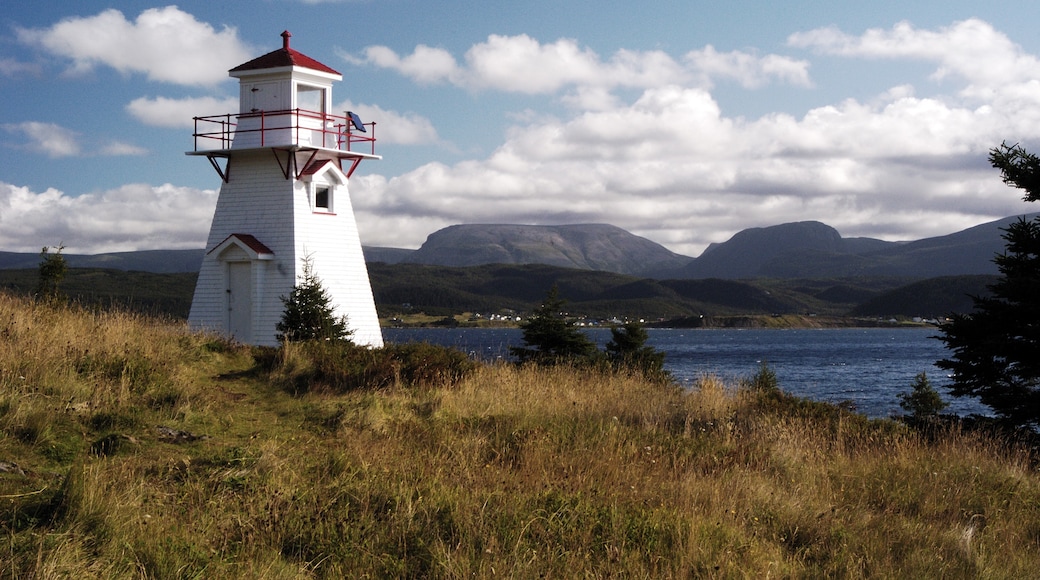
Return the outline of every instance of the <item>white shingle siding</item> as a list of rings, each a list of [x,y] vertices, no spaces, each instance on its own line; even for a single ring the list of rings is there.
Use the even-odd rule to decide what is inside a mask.
[[[235,153],[230,164],[230,179],[221,188],[188,322],[195,328],[229,333],[226,261],[237,257],[216,255],[212,250],[232,234],[250,234],[274,252],[273,260],[253,260],[252,337],[234,337],[242,342],[276,346],[276,327],[285,309],[280,297],[288,296],[302,272],[304,257],[312,256],[314,271],[330,294],[337,315],[346,315],[356,343],[378,347],[383,344],[367,270],[346,184],[334,184],[332,190],[334,214],[312,212],[308,183],[284,176],[270,150]],[[316,180],[325,181],[325,176],[318,176]]]
[[[295,249],[301,265],[303,258],[310,256],[316,273],[332,297],[338,315],[347,315],[349,325],[354,331],[353,340],[360,344],[382,345],[382,341],[372,291],[346,183],[336,185],[337,177],[345,179],[338,170],[334,169],[314,178],[315,184],[330,185],[333,213],[313,212],[310,184],[299,181],[295,196],[295,221],[298,225]]]

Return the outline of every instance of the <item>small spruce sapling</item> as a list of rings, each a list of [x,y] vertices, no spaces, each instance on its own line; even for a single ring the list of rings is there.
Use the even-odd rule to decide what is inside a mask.
[[[311,340],[334,341],[349,341],[353,332],[349,327],[346,316],[335,316],[330,296],[313,269],[312,257],[308,257],[303,259],[303,270],[301,278],[288,297],[280,297],[285,307],[281,321],[276,326],[277,333],[276,338],[280,341],[296,342]]]
[[[511,353],[517,357],[520,363],[532,362],[545,365],[561,363],[581,363],[593,361],[598,351],[595,344],[561,312],[565,301],[559,297],[558,287],[554,284],[542,305],[528,318],[522,323],[524,347],[510,347]]]
[[[900,407],[909,413],[913,419],[925,419],[934,418],[945,409],[948,405],[932,385],[924,371],[915,376],[911,391],[902,393],[898,395]]]
[[[663,368],[665,353],[646,345],[649,335],[645,328],[638,322],[627,322],[623,326],[611,328],[612,339],[606,346],[607,357],[615,368],[620,368],[638,371],[649,377],[667,376]]]
[[[777,394],[781,392],[777,375],[769,366],[767,362],[762,361],[757,372],[749,378],[745,380],[745,385],[752,390],[760,393],[769,394]]]

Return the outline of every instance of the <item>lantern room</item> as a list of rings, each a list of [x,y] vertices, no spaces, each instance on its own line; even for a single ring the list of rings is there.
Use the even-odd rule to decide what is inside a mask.
[[[194,150],[188,154],[207,156],[226,183],[227,176],[216,160],[228,158],[228,151],[267,148],[290,151],[325,149],[336,151],[341,168],[349,177],[363,158],[375,158],[375,122],[364,123],[357,114],[346,110],[339,116],[332,111],[332,85],[343,78],[339,72],[291,48],[290,43],[291,34],[286,30],[282,35],[282,48],[271,52],[231,69],[228,76],[239,79],[240,112],[195,118]],[[293,168],[297,173],[313,159],[302,162],[286,155],[283,171],[288,179]],[[343,160],[350,164],[344,168]]]
[[[240,79],[240,114],[254,114],[264,111],[283,111],[299,109],[319,114],[327,113],[331,107],[331,91],[332,83],[343,79],[340,73],[290,48],[290,33],[284,30],[282,48],[231,69],[228,76]]]

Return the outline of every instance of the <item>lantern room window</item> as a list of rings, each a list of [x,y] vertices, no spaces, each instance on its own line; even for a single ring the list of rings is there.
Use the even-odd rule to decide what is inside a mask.
[[[297,84],[296,107],[301,110],[321,113],[325,113],[325,88]]]

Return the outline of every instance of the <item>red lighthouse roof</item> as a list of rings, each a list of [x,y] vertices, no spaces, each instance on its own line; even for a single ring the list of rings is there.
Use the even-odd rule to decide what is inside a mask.
[[[229,73],[266,69],[297,66],[337,75],[341,73],[289,47],[289,39],[291,35],[288,31],[284,31],[281,35],[283,39],[283,48],[270,52],[229,70]]]

